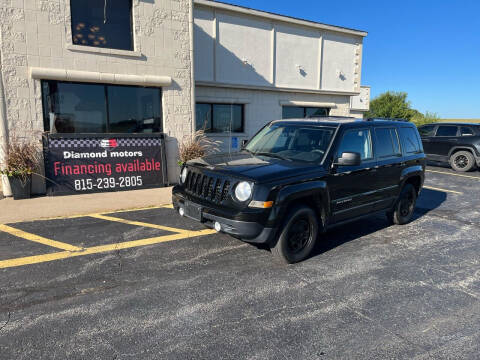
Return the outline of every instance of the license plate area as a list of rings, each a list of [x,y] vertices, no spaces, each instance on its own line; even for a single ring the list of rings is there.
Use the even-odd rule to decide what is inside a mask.
[[[202,208],[201,206],[191,202],[187,201],[185,201],[185,216],[197,221],[202,222]]]

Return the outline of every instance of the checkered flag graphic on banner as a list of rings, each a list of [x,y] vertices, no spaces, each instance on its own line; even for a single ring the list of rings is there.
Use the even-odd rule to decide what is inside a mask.
[[[103,139],[95,138],[97,139],[76,138],[78,139],[63,139],[50,139],[49,144],[49,148],[101,148],[100,145]],[[162,146],[162,139],[158,138],[116,138],[118,146],[123,147],[143,147]]]
[[[129,147],[136,146],[134,147],[143,146],[161,146],[162,142],[162,140],[161,139],[149,138],[121,138],[116,140],[119,146],[125,147]]]
[[[100,141],[97,139],[50,139],[49,146],[51,148],[99,148],[100,146]]]

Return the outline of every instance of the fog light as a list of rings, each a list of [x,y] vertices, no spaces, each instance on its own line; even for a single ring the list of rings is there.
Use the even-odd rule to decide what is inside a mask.
[[[180,207],[179,210],[179,215],[183,217],[185,215],[185,211],[183,207]]]
[[[219,222],[215,222],[214,225],[214,229],[218,232],[220,232],[222,229],[222,227],[220,223]]]

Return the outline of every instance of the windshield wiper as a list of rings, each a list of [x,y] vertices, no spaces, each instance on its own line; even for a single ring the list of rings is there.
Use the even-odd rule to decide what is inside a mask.
[[[276,158],[283,160],[290,161],[294,161],[291,159],[274,153],[264,152],[257,152],[252,154],[256,155],[265,156],[269,157]]]

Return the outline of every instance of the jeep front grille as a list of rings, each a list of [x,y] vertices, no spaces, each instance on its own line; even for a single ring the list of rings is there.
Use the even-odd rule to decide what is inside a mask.
[[[189,171],[185,182],[185,188],[188,193],[209,201],[217,203],[220,203],[226,200],[229,194],[231,184],[230,181],[222,179],[218,177],[210,176],[192,171]]]

